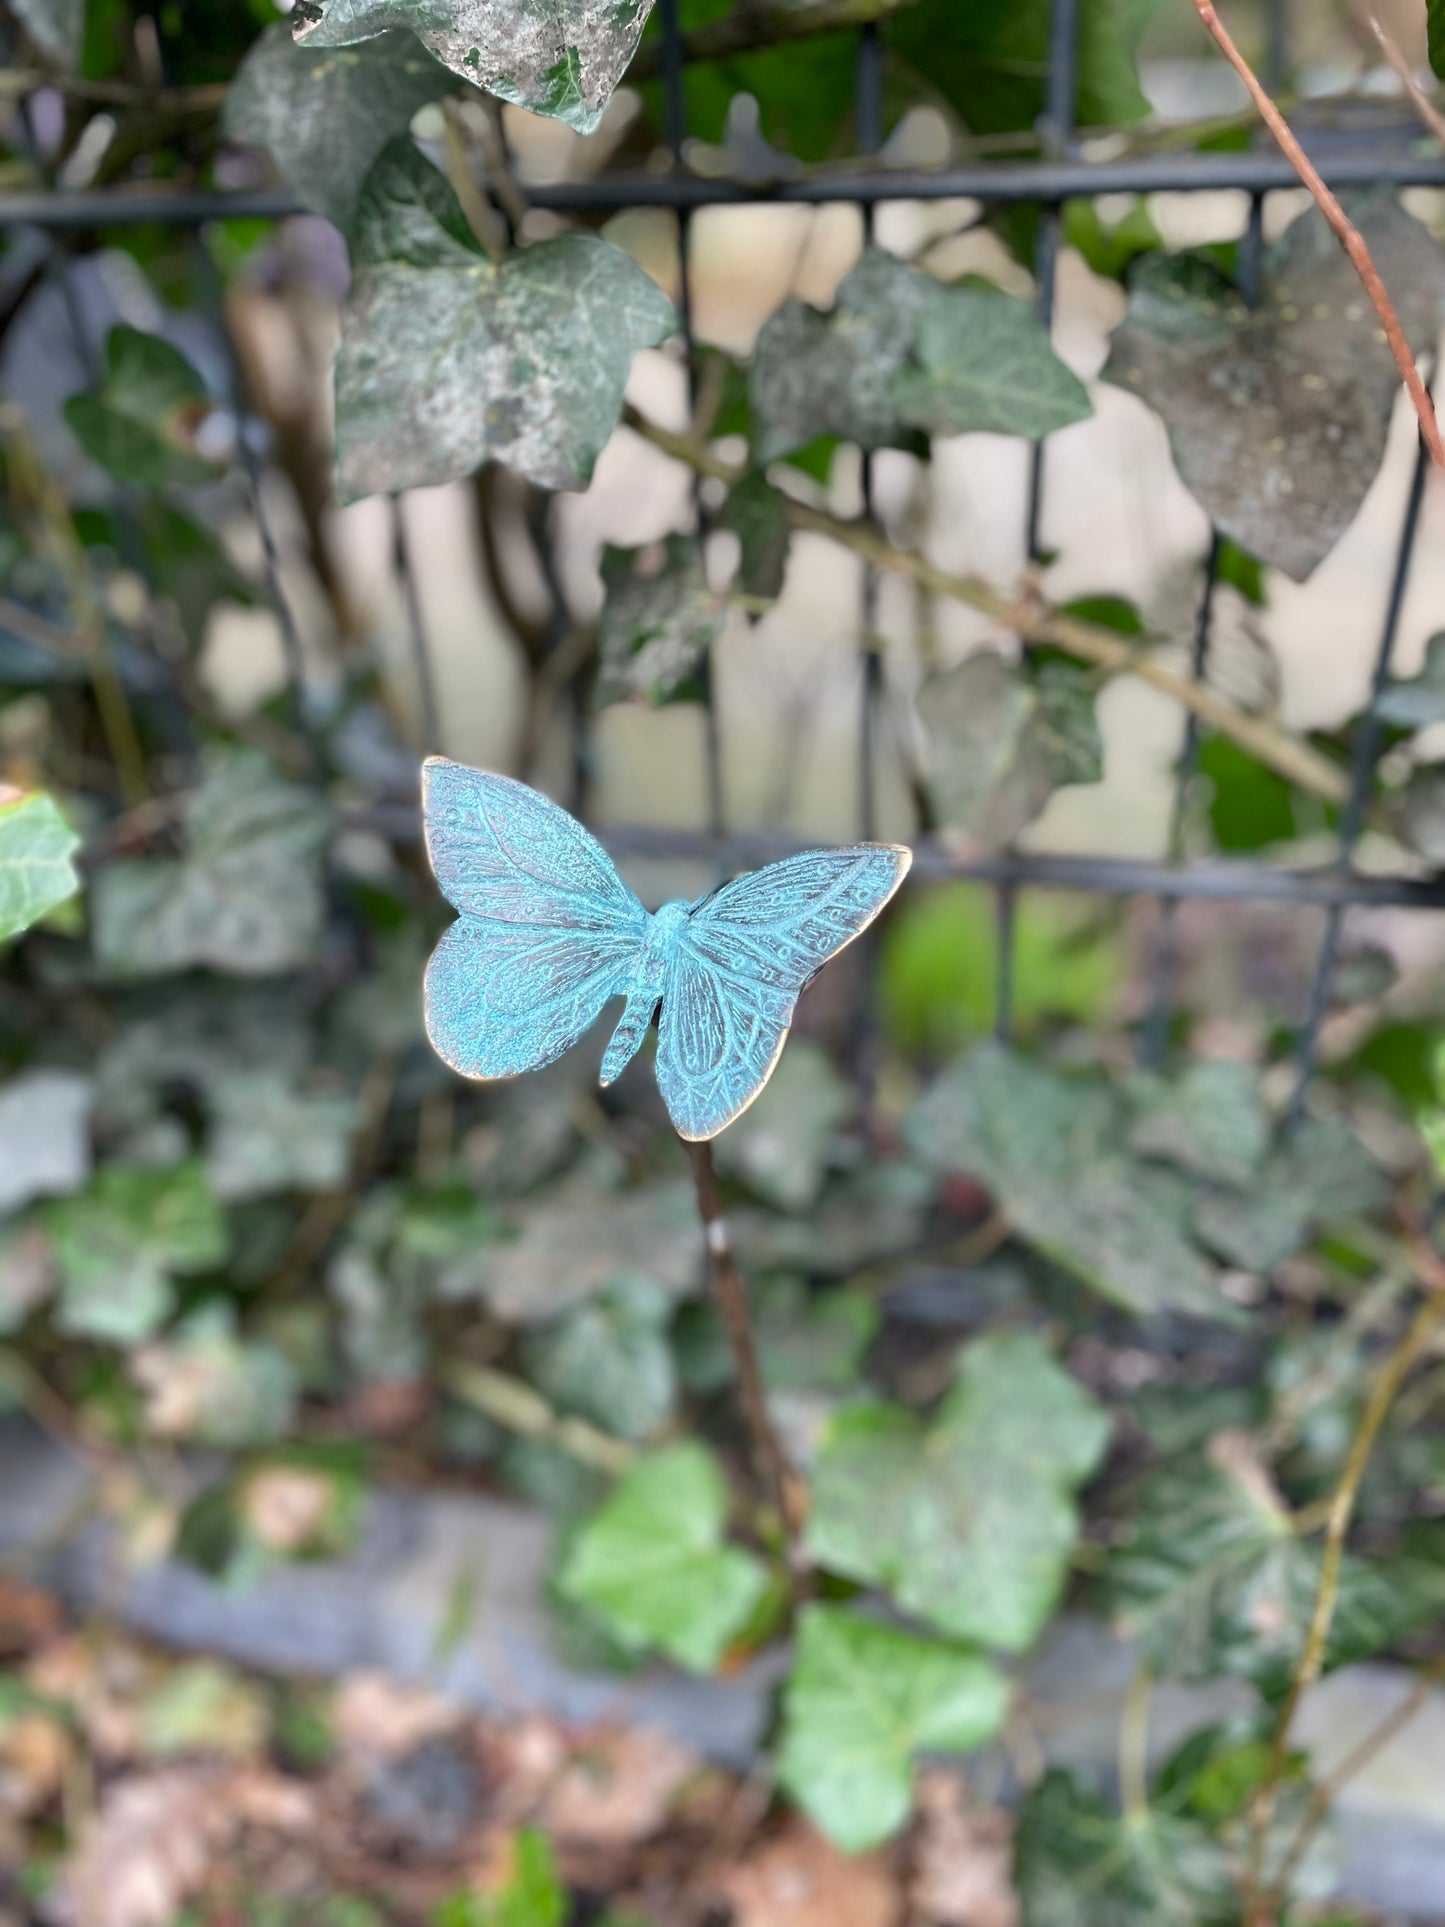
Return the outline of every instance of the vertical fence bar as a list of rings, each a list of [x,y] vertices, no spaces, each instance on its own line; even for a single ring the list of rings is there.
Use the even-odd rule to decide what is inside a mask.
[[[859,740],[858,799],[860,834],[864,840],[875,840],[879,834],[878,775],[879,723],[884,684],[883,659],[877,641],[879,582],[877,569],[867,561],[863,562],[860,595],[860,624],[862,632],[862,681]],[[883,46],[877,22],[868,22],[859,32],[855,71],[855,134],[860,155],[874,155],[883,143]],[[861,452],[860,490],[863,515],[871,519],[875,506],[875,460],[871,450]],[[861,209],[865,247],[873,244],[876,228],[876,209],[870,204]]]
[[[681,166],[687,130],[685,53],[678,0],[659,0],[662,41],[661,73],[664,99],[666,136],[675,166]],[[702,690],[708,829],[719,839],[726,831],[721,738],[711,653],[705,655],[698,671]],[[680,205],[676,211],[678,245],[679,307],[685,346],[689,418],[695,414],[697,393],[693,289],[691,269],[692,210]],[[692,487],[698,542],[705,545],[707,532],[702,477],[694,475]]]
[[[1373,784],[1380,737],[1378,703],[1389,679],[1419,522],[1430,459],[1423,440],[1418,443],[1368,701],[1356,725],[1351,746],[1350,787],[1340,826],[1339,851],[1341,865],[1349,868],[1362,832]],[[1299,1122],[1318,1061],[1319,1034],[1326,1014],[1343,924],[1344,906],[1332,905],[1327,914],[1303,1023],[1295,1045],[1296,1077],[1283,1122],[1286,1132]]]
[[[1076,116],[1078,43],[1081,0],[1054,0],[1051,5],[1044,107],[1036,127],[1045,159],[1063,159],[1070,148]],[[995,896],[996,955],[995,1034],[1004,1041],[1009,1037],[1013,1023],[1013,986],[1017,900],[1016,887],[1010,883],[998,886]],[[1062,212],[1058,204],[1041,207],[1035,250],[1038,318],[1046,332],[1052,332]],[[1043,560],[1041,535],[1045,481],[1045,442],[1041,440],[1031,444],[1025,518],[1025,547],[1029,564]]]
[[[402,590],[419,701],[423,754],[432,755],[441,749],[440,710],[434,664],[409,542],[403,496],[394,492],[388,499],[391,524],[393,569]]]

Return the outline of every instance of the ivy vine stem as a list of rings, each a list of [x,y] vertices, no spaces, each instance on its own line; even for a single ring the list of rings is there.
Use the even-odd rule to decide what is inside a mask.
[[[1265,1842],[1286,1764],[1290,1734],[1303,1696],[1322,1674],[1337,1603],[1346,1541],[1363,1475],[1379,1434],[1403,1382],[1445,1322],[1445,1293],[1433,1289],[1373,1379],[1339,1480],[1329,1504],[1320,1574],[1305,1643],[1275,1725],[1265,1775],[1254,1803],[1247,1916],[1249,1927],[1267,1927],[1283,1902],[1288,1872],[1283,1869],[1267,1892],[1260,1894]]]
[[[1268,719],[1243,713],[1214,690],[1172,670],[1152,654],[1111,631],[1057,610],[1033,592],[1012,597],[977,578],[953,575],[916,552],[893,545],[868,522],[843,518],[785,497],[789,520],[799,529],[826,536],[887,571],[908,576],[929,592],[961,603],[994,618],[1029,647],[1051,645],[1112,674],[1129,674],[1153,686],[1297,787],[1334,805],[1347,800],[1348,778],[1340,766]],[[689,437],[663,428],[629,407],[625,418],[629,426],[659,449],[730,488],[742,480],[747,472]]]
[[[740,1404],[758,1474],[776,1506],[786,1542],[789,1566],[795,1575],[804,1569],[802,1542],[804,1508],[802,1488],[771,1420],[759,1364],[745,1283],[735,1257],[721,1200],[711,1142],[685,1142],[690,1157],[699,1211],[706,1242],[709,1274],[736,1365]]]
[[[1445,449],[1432,398],[1421,376],[1401,322],[1363,238],[1308,157],[1278,107],[1235,44],[1210,0],[1193,0],[1198,16],[1242,80],[1265,124],[1316,203],[1352,263],[1377,314],[1419,420],[1421,436],[1435,465],[1445,469]]]

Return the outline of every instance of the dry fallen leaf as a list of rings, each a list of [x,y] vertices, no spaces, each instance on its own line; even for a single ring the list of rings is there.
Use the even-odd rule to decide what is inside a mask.
[[[971,1804],[964,1782],[954,1774],[934,1771],[920,1775],[917,1794],[919,1818],[915,1835],[910,1890],[911,1917],[919,1927],[1018,1927],[1019,1907],[1012,1881],[1013,1821],[1001,1809]]]
[[[54,1594],[10,1578],[0,1577],[0,1656],[9,1656],[26,1652],[58,1632],[61,1624],[61,1608]]]
[[[725,1875],[720,1887],[734,1910],[733,1927],[897,1927],[901,1917],[900,1894],[889,1856],[882,1852],[858,1856],[847,1856],[807,1822],[794,1817],[782,1833]]]
[[[65,1862],[49,1913],[63,1927],[170,1927],[178,1910],[201,1886],[234,1835],[241,1816],[233,1798],[236,1776],[230,1769],[190,1764],[123,1780],[111,1787]]]
[[[680,1789],[699,1769],[699,1760],[688,1749],[654,1729],[601,1728],[583,1736],[547,1794],[539,1819],[544,1830],[562,1844],[615,1847],[634,1844],[655,1835],[666,1823]]]
[[[425,1740],[454,1731],[466,1719],[465,1711],[428,1689],[409,1685],[379,1673],[353,1674],[338,1687],[332,1711],[332,1731],[343,1754],[354,1753],[371,1760],[399,1758],[415,1750]]]

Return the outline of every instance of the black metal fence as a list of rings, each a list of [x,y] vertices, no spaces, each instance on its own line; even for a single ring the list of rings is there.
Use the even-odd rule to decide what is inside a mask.
[[[858,28],[854,116],[858,158],[847,166],[765,184],[699,176],[687,169],[686,45],[675,0],[658,0],[665,135],[673,166],[663,173],[625,171],[526,189],[533,206],[578,215],[661,206],[677,217],[681,319],[690,373],[696,364],[690,258],[690,218],[700,208],[746,204],[850,204],[858,207],[869,235],[878,203],[973,198],[988,208],[1030,203],[1040,210],[1035,268],[1041,319],[1052,325],[1062,209],[1068,199],[1125,193],[1242,191],[1250,196],[1250,217],[1240,252],[1239,283],[1247,301],[1255,295],[1267,196],[1299,185],[1291,166],[1269,145],[1237,152],[1156,152],[1114,161],[1085,158],[1075,131],[1080,0],[1053,0],[1044,114],[1037,125],[1039,157],[921,170],[889,169],[875,158],[883,143],[883,47],[877,25]],[[1156,1062],[1166,1049],[1175,973],[1174,922],[1180,903],[1192,899],[1278,902],[1321,915],[1321,932],[1309,990],[1297,1029],[1291,1116],[1298,1113],[1313,1075],[1346,913],[1355,906],[1445,911],[1445,878],[1358,872],[1353,863],[1374,786],[1380,733],[1375,705],[1388,679],[1420,521],[1428,457],[1419,448],[1382,607],[1369,702],[1355,729],[1335,863],[1303,871],[1258,860],[1187,860],[1182,852],[1184,809],[1201,742],[1198,719],[1189,715],[1178,765],[1167,849],[1159,861],[1020,852],[970,859],[919,833],[915,875],[978,881],[994,890],[998,955],[996,1029],[1002,1037],[1011,1031],[1015,914],[1022,891],[1055,889],[1153,901],[1158,916],[1149,1006],[1141,1030],[1141,1053]],[[26,225],[50,231],[62,275],[66,233],[158,222],[186,230],[226,217],[277,220],[304,211],[288,194],[125,190],[0,193],[0,231]],[[802,846],[790,838],[729,833],[719,721],[709,688],[706,692],[707,829],[704,833],[621,828],[603,833],[616,854],[740,862],[767,860]],[[1412,125],[1358,143],[1347,136],[1318,142],[1311,155],[1331,186],[1445,187],[1445,156],[1424,154]],[[860,589],[859,632],[864,641],[857,756],[858,829],[875,836],[884,678],[882,657],[873,643],[878,571],[867,564]],[[241,435],[270,594],[297,702],[304,698],[304,659],[261,502],[259,461],[245,433]],[[410,621],[424,728],[435,742],[437,708],[429,645],[408,557],[403,521],[394,506],[394,559]],[[1208,677],[1220,540],[1210,540],[1193,638],[1191,674]],[[1032,448],[1023,531],[1029,557],[1042,556],[1048,453],[1042,442]],[[1287,62],[1287,0],[1271,0],[1267,79],[1278,83]],[[872,507],[872,458],[862,460],[863,506]],[[577,756],[585,807],[585,739]]]

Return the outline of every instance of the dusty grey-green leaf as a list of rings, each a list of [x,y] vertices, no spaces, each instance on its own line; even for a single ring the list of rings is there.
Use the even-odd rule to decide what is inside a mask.
[[[1008,1684],[1000,1672],[978,1653],[895,1629],[836,1606],[812,1604],[800,1614],[796,1656],[785,1691],[779,1771],[781,1785],[837,1845],[848,1852],[862,1852],[878,1845],[901,1828],[912,1806],[912,1769],[916,1753],[963,1753],[975,1749],[999,1731],[1008,1706]]]
[[[1279,1493],[1242,1448],[1204,1466],[1193,1459],[1163,1467],[1149,1477],[1123,1543],[1111,1558],[1105,1577],[1106,1596],[1122,1632],[1136,1638],[1159,1671],[1187,1680],[1204,1680],[1225,1673],[1249,1678],[1271,1691],[1286,1681],[1305,1643],[1319,1585],[1322,1550],[1318,1537],[1299,1534]],[[1392,1575],[1388,1565],[1345,1556],[1326,1660],[1333,1666],[1381,1651],[1408,1625],[1428,1620],[1445,1602],[1445,1567]]]
[[[870,247],[838,287],[833,307],[825,313],[797,299],[785,303],[760,331],[749,376],[749,396],[755,423],[755,454],[759,462],[772,461],[828,433],[871,449],[896,441],[904,431],[892,388],[912,354],[922,312],[938,282],[884,250]]]
[[[698,671],[726,623],[726,600],[708,587],[701,544],[694,536],[670,535],[662,547],[635,551],[608,546],[601,562],[606,597],[599,620],[598,642],[600,659],[597,692],[601,704],[637,699],[655,705],[699,693]]]
[[[1258,1072],[1249,1064],[1227,1061],[1205,1061],[1190,1065],[1172,1084],[1158,1078],[1137,1080],[1130,1095],[1136,1111],[1129,1132],[1129,1147],[1140,1155],[1162,1159],[1204,1179],[1245,1188],[1252,1183],[1268,1153],[1270,1128],[1260,1091]]]
[[[901,421],[932,436],[987,432],[1038,439],[1088,417],[1093,411],[1085,386],[1056,355],[1031,303],[993,288],[970,283],[951,288],[934,282],[926,292],[917,321],[912,361],[894,376],[891,393]]]
[[[1103,771],[1102,741],[1095,711],[1096,691],[1087,673],[1065,664],[1047,663],[1033,676],[991,650],[981,650],[960,664],[927,677],[919,690],[918,707],[928,746],[929,785],[941,828],[964,835],[984,850],[1004,847],[1037,818],[1057,788],[1100,781]]]
[[[1422,668],[1416,677],[1390,680],[1377,701],[1375,713],[1380,720],[1395,727],[1416,730],[1445,719],[1445,631],[1440,631],[1428,638]]]
[[[408,27],[448,68],[507,101],[562,120],[584,134],[594,129],[635,51],[653,0],[443,0],[322,0],[296,8],[296,39],[321,48],[364,40],[389,28]]]
[[[1015,1876],[1028,1927],[1194,1927],[1228,1927],[1238,1919],[1238,1883],[1234,1867],[1209,1829],[1197,1821],[1153,1809],[1123,1818],[1061,1771],[1054,1771],[1030,1793],[1021,1810],[1015,1857]]]
[[[204,966],[238,976],[263,976],[298,967],[311,960],[321,933],[323,914],[321,859],[329,828],[329,812],[314,792],[285,781],[256,751],[226,748],[211,751],[186,813],[185,853],[180,859],[142,858],[109,865],[96,876],[93,907],[94,939],[100,962],[120,977],[148,977]]]
[[[508,1210],[512,1234],[487,1252],[484,1291],[489,1306],[501,1316],[516,1323],[532,1323],[594,1297],[620,1275],[647,1277],[678,1297],[695,1290],[702,1280],[703,1246],[690,1184],[685,1180],[663,1180],[625,1192],[603,1192],[579,1180]]]
[[[1432,865],[1445,865],[1445,761],[1420,764],[1410,772],[1400,799],[1400,813],[1405,840],[1414,851]]]
[[[1248,1190],[1213,1190],[1198,1198],[1192,1219],[1203,1240],[1226,1261],[1252,1271],[1267,1272],[1297,1251],[1315,1229],[1375,1211],[1388,1196],[1387,1176],[1341,1118],[1308,1119],[1294,1130],[1281,1147],[1255,1167]]]
[[[1018,1234],[1063,1268],[1129,1310],[1142,1314],[1171,1310],[1219,1320],[1235,1316],[1188,1230],[1193,1188],[1177,1173],[1140,1162],[1121,1149],[1125,1127],[1116,1095],[1098,1080],[1063,1077],[992,1042],[979,1045],[944,1072],[910,1114],[906,1129],[915,1149],[938,1169],[969,1172],[988,1186]]]
[[[92,1080],[74,1072],[41,1069],[20,1075],[0,1086],[0,1215],[16,1210],[38,1197],[67,1195],[84,1187],[91,1167],[89,1120],[94,1094]]]
[[[836,1418],[817,1462],[806,1540],[818,1563],[851,1579],[886,1584],[899,1605],[957,1637],[1015,1652],[1031,1644],[1059,1599],[1079,1521],[1072,1495],[1097,1466],[1108,1443],[1109,1417],[1029,1333],[1003,1333],[974,1341],[961,1355],[954,1385],[929,1427],[905,1408],[878,1403],[855,1406]]]
[[[288,24],[279,21],[267,28],[244,57],[228,92],[223,127],[230,140],[267,149],[285,179],[305,205],[345,228],[354,217],[363,182],[391,139],[404,136],[417,110],[454,89],[456,80],[407,32],[389,31],[355,46],[320,48],[297,45]]]
[[[409,142],[392,142],[365,182],[355,224],[353,282],[344,313],[336,371],[337,459],[341,491],[347,499],[455,481],[496,459],[544,488],[584,488],[602,448],[618,423],[633,357],[674,331],[676,315],[664,293],[627,255],[591,234],[571,234],[523,248],[494,264],[475,246],[449,185]]]
[[[822,1047],[796,1039],[783,1056],[766,1090],[716,1143],[718,1169],[744,1183],[762,1199],[784,1211],[803,1212],[816,1203],[823,1186],[836,1133],[855,1106],[851,1089]]]
[[[0,800],[0,944],[19,934],[76,894],[80,884],[72,859],[81,842],[50,797],[34,793],[11,801]]]
[[[1349,526],[1379,466],[1399,385],[1398,370],[1356,273],[1317,210],[1298,217],[1264,257],[1259,303],[1252,311],[1218,269],[1197,256],[1146,257],[1131,276],[1128,316],[1114,336],[1106,377],[1139,394],[1164,418],[1181,477],[1224,533],[1298,580],[1308,576]],[[1445,262],[1433,237],[1387,193],[1357,202],[1351,210],[1387,286],[1393,291],[1407,337],[1418,354],[1434,343],[1445,306]]]
[[[294,1191],[323,1192],[342,1185],[348,1173],[352,1141],[361,1117],[355,1099],[331,1091],[306,1091],[279,1068],[234,1073],[218,1082],[211,1093],[212,1119],[205,1164],[217,1197],[232,1201]]]
[[[676,1373],[666,1331],[674,1309],[671,1296],[646,1278],[621,1278],[590,1303],[527,1333],[523,1355],[531,1381],[555,1406],[591,1420],[620,1437],[640,1441],[654,1433],[670,1416],[676,1397]]]

